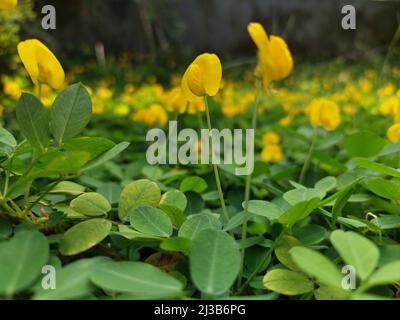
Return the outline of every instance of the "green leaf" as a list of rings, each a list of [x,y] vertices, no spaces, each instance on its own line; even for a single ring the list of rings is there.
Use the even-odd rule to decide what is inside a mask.
[[[80,214],[92,217],[104,216],[111,210],[111,206],[107,199],[102,196],[101,194],[93,192],[83,194],[71,201],[70,205],[71,209]]]
[[[119,207],[119,217],[122,221],[125,220],[129,212],[134,208],[142,206],[146,206],[157,207],[159,204],[161,196],[161,192],[158,184],[146,179],[142,179],[130,183],[122,190],[120,198]]]
[[[59,246],[59,250],[62,255],[69,256],[78,254],[87,250],[93,247],[105,239],[109,234],[111,230],[112,225],[110,221],[104,219],[98,218],[94,218],[96,219],[87,220],[73,226],[73,227],[66,231],[63,237],[60,242]]]
[[[312,211],[318,207],[319,202],[319,198],[315,198],[308,201],[301,202],[290,208],[280,217],[278,221],[283,224],[287,224],[292,225],[299,221],[300,221],[304,219],[312,213]]]
[[[181,183],[180,187],[180,191],[182,192],[186,192],[190,191],[198,193],[202,193],[203,191],[207,189],[208,186],[205,180],[199,177],[186,177]]]
[[[162,205],[166,205],[175,207],[183,212],[186,208],[187,204],[187,199],[185,195],[185,194],[178,190],[170,190],[163,195],[161,199],[160,206]]]
[[[302,202],[309,201],[315,198],[321,199],[322,198],[326,195],[325,191],[316,189],[308,188],[300,188],[302,189],[297,189],[291,190],[287,192],[283,195],[283,197],[289,204],[293,206],[297,204]]]
[[[352,185],[343,189],[338,192],[336,200],[332,209],[332,221],[334,225],[335,225],[339,217],[342,215],[342,211],[349,199],[353,193]]]
[[[326,193],[327,192],[331,191],[333,189],[337,186],[337,181],[335,177],[329,176],[322,179],[315,184],[315,189],[320,190]]]
[[[121,142],[112,148],[101,155],[99,157],[88,162],[86,166],[80,171],[84,171],[91,170],[99,166],[100,166],[114,158],[128,147],[131,144],[128,142]]]
[[[280,241],[275,249],[275,254],[277,258],[282,264],[291,269],[295,271],[300,271],[299,267],[295,264],[290,254],[290,250],[295,247],[301,246],[302,244],[299,240],[291,236],[285,235],[284,234],[281,241]]]
[[[108,262],[99,264],[92,274],[91,279],[93,283],[104,290],[120,293],[131,293],[136,295],[141,299],[158,299],[177,298],[182,295],[182,285],[180,281],[151,265],[140,262]]]
[[[177,237],[173,237],[173,238],[166,239],[161,242],[160,247],[162,249],[168,251],[181,252],[186,255],[189,255],[192,245],[192,241],[186,238]]]
[[[63,181],[59,183],[49,192],[52,193],[61,194],[78,195],[82,194],[85,190],[85,187],[79,184],[69,181]]]
[[[314,245],[319,243],[323,241],[327,236],[327,230],[321,226],[316,224],[311,224],[305,226],[299,227],[294,229],[293,232],[297,239],[299,239],[303,244],[308,245]]]
[[[372,220],[372,222],[376,224],[380,229],[385,230],[395,229],[400,228],[400,216],[382,216]]]
[[[73,138],[81,133],[81,132],[86,126],[89,123],[92,111],[92,105],[90,96],[86,89],[82,84],[78,83],[70,86],[60,93],[55,100],[51,109],[51,118],[50,123],[51,131],[54,137],[59,144]]]
[[[303,247],[296,247],[291,249],[290,253],[293,260],[301,270],[310,276],[316,278],[319,283],[323,284],[337,288],[341,288],[342,276],[337,267],[328,259],[320,253],[311,249]]]
[[[367,278],[375,268],[378,262],[379,256],[379,251],[375,244],[368,239],[352,231],[346,232],[339,230],[333,231],[330,238],[333,245],[343,259],[347,264],[355,267],[358,277],[363,280]]]
[[[366,183],[366,187],[372,192],[381,197],[392,200],[397,202],[400,201],[400,185],[394,182],[380,178],[372,178]]]
[[[165,193],[162,197],[159,206],[170,218],[174,226],[180,228],[186,218],[184,212],[186,208],[187,204],[187,199],[184,193],[177,190],[172,190]]]
[[[41,283],[34,288],[34,300],[55,300],[78,299],[88,297],[96,288],[90,281],[90,276],[99,263],[106,261],[108,261],[108,258],[102,257],[96,257],[89,259],[84,259],[71,263],[64,267],[56,271],[56,289],[47,290],[43,289]]]
[[[376,134],[368,131],[361,131],[355,133],[351,135],[346,136],[344,140],[344,147],[347,151],[352,157],[370,157],[375,155],[379,153],[383,149],[385,145],[385,141]]]
[[[49,117],[48,110],[44,108],[42,104],[33,94],[23,93],[21,98],[16,107],[16,116],[19,127],[21,132],[33,147],[42,150],[47,147],[50,141],[49,126]]]
[[[103,138],[99,137],[79,137],[66,141],[63,146],[65,150],[70,151],[80,151],[84,150],[86,152],[90,154],[90,160],[91,160],[101,155],[115,146],[115,143],[108,139]]]
[[[17,142],[13,135],[8,131],[5,129],[1,127],[0,128],[0,154],[4,153],[5,154],[9,155],[17,146]]]
[[[267,201],[257,200],[250,200],[249,203],[249,209],[248,209],[250,213],[268,218],[270,220],[275,220],[279,219],[282,215],[284,213],[282,209],[275,204]],[[244,203],[242,205],[244,208]]]
[[[173,229],[171,221],[167,214],[159,209],[153,207],[147,206],[143,206],[134,208],[129,212],[130,222],[132,227],[140,232],[154,236],[161,237],[169,237],[172,233]]]
[[[343,289],[339,288],[334,288],[327,286],[323,285],[314,292],[316,300],[346,300],[350,298],[351,292],[348,290]]]
[[[369,287],[383,285],[392,284],[395,282],[399,282],[400,280],[400,261],[397,261],[390,263],[383,266],[374,273],[372,275],[367,281],[367,286]]]
[[[40,275],[42,268],[47,262],[49,255],[49,245],[45,236],[41,233],[35,230],[24,230],[17,233],[12,239],[0,242],[0,255],[1,259],[0,268],[0,295],[11,295],[22,291],[29,288]]]
[[[193,240],[202,230],[207,229],[212,229],[221,230],[221,223],[219,219],[209,214],[204,213],[202,214],[195,214],[188,217],[181,227],[178,233],[179,237],[181,237]]]
[[[263,282],[265,288],[278,293],[290,296],[300,295],[305,293],[310,292],[314,289],[314,283],[303,274],[298,272],[293,271],[284,269],[276,269],[268,272],[264,277]]]
[[[8,239],[9,235],[10,237],[13,231],[12,223],[9,221],[5,219],[0,219],[0,241],[3,240]]]
[[[391,167],[363,158],[355,158],[354,157],[353,162],[360,167],[379,173],[383,175],[386,175],[394,177],[400,177],[400,171]]]
[[[101,185],[97,188],[97,192],[103,195],[111,204],[115,204],[118,203],[121,193],[121,188],[119,184],[112,182],[108,182]]]
[[[225,293],[233,284],[238,274],[240,267],[240,257],[239,248],[235,240],[225,232],[211,229],[207,229],[200,232],[193,241],[191,254],[189,259],[191,276],[194,284],[203,293],[216,295]]]

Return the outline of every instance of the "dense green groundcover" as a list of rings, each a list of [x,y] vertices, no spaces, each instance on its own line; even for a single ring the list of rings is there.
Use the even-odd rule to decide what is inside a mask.
[[[258,299],[279,299],[289,295],[299,299],[394,299],[400,292],[400,247],[399,243],[400,211],[400,172],[387,164],[397,162],[398,144],[387,144],[378,136],[362,129],[345,136],[319,131],[319,146],[315,154],[316,162],[310,167],[305,186],[295,182],[299,170],[292,168],[296,161],[270,166],[257,159],[253,179],[243,276],[238,280],[241,262],[240,237],[243,218],[243,195],[244,177],[234,176],[234,166],[220,165],[230,217],[228,221],[222,217],[215,184],[210,166],[150,166],[145,163],[143,146],[137,150],[127,142],[115,143],[106,138],[80,136],[91,118],[91,100],[84,86],[76,83],[60,93],[49,111],[34,95],[24,93],[16,108],[16,117],[19,127],[18,140],[4,128],[0,129],[1,190],[0,229],[0,297],[26,299],[113,299],[212,298],[244,297]],[[100,116],[93,123],[89,133],[106,132]],[[303,134],[307,142],[307,131],[304,127],[293,136]],[[302,151],[290,150],[305,155],[308,150],[306,142]],[[55,289],[51,289],[53,270],[56,276]],[[345,150],[336,154],[339,146]]]

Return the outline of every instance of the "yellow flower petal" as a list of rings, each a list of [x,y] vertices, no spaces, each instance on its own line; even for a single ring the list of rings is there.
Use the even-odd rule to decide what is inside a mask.
[[[32,39],[21,42],[18,45],[18,53],[24,65],[34,84],[38,84],[38,82],[49,84],[52,88],[57,89],[61,87],[65,80],[65,73],[60,63],[52,52],[42,43],[38,40]]]
[[[193,102],[197,97],[206,95],[214,96],[218,93],[221,85],[222,75],[222,68],[221,63],[217,55],[206,53],[197,57],[188,68],[185,73],[182,80],[182,92],[186,99]]]
[[[17,5],[17,0],[0,0],[0,10],[10,10],[14,9]]]
[[[268,47],[269,41],[268,36],[263,26],[259,23],[257,23],[253,22],[249,24],[247,28],[250,35],[252,39],[255,43],[258,49],[261,50],[266,50]]]

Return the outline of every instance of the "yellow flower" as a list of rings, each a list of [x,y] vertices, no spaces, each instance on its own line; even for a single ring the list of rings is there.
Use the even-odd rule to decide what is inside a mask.
[[[336,103],[332,101],[325,99],[315,99],[307,106],[305,111],[309,118],[312,126],[315,128],[320,126],[328,131],[332,131],[336,129],[340,125],[341,121],[340,109]]]
[[[347,115],[351,115],[355,114],[356,110],[356,107],[355,106],[351,104],[348,104],[344,106],[344,111]]]
[[[17,5],[18,0],[0,0],[0,10],[10,10],[14,9]]]
[[[278,145],[268,145],[263,148],[261,155],[263,161],[273,163],[277,163],[281,161],[283,157],[282,150],[280,146]]]
[[[266,145],[276,145],[280,143],[280,138],[278,134],[274,132],[268,131],[270,132],[266,132],[263,136],[263,144]]]
[[[19,100],[20,97],[22,93],[20,86],[14,81],[7,81],[4,85],[4,92],[5,94],[10,96],[15,100]]]
[[[187,102],[183,95],[182,96],[182,92],[181,88],[173,88],[168,95],[167,110],[170,112],[177,112],[181,114],[185,112],[186,110]]]
[[[221,63],[217,55],[206,53],[197,57],[187,69],[183,77],[181,86],[184,97],[189,101],[194,101],[197,97],[206,96],[204,95],[214,96],[218,93],[221,85],[222,75],[222,68]]]
[[[206,111],[205,110],[205,105],[201,98],[197,98],[196,100],[192,101],[189,102],[187,110],[189,114],[195,114]]]
[[[168,120],[168,115],[167,113],[162,106],[158,104],[155,104],[145,109],[141,109],[137,111],[133,114],[132,119],[137,122],[142,122],[147,125],[150,126],[157,125],[162,125],[162,126],[166,124]]]
[[[111,90],[108,88],[104,86],[102,86],[98,88],[96,92],[99,98],[105,100],[112,98],[113,94]]]
[[[288,127],[291,123],[293,119],[291,116],[288,116],[281,118],[279,122],[282,127]]]
[[[397,114],[400,107],[400,102],[398,98],[396,97],[392,97],[390,98],[385,100],[379,107],[379,112],[384,116],[394,116]]]
[[[259,65],[258,70],[263,78],[264,85],[267,89],[272,82],[284,79],[293,71],[293,59],[290,51],[285,41],[281,37],[275,36],[268,36],[262,25],[258,23],[250,23],[248,26],[248,32],[258,48],[258,53]]]
[[[65,78],[65,73],[60,63],[51,51],[42,43],[38,40],[32,39],[18,43],[18,53],[24,65],[34,84],[43,83],[48,83],[53,89],[58,89],[63,85]]]
[[[400,140],[400,123],[397,123],[393,125],[387,130],[387,136],[390,142],[391,141],[393,143],[399,142]]]
[[[115,108],[114,110],[114,114],[118,116],[125,116],[129,114],[130,110],[129,106],[128,106],[125,104],[118,104]]]

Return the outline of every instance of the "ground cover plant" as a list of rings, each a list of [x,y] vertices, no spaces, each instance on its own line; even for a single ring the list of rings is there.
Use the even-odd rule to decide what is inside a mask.
[[[0,297],[7,299],[217,299],[239,298],[271,300],[283,299],[317,300],[358,299],[397,299],[400,294],[400,170],[400,91],[398,87],[400,68],[387,63],[387,59],[377,57],[367,63],[350,64],[340,59],[324,63],[295,65],[289,48],[281,37],[268,35],[260,23],[249,23],[248,36],[254,43],[254,66],[238,69],[240,76],[226,70],[217,55],[208,53],[197,55],[182,73],[172,75],[168,84],[160,83],[153,77],[138,80],[122,61],[111,68],[124,70],[124,79],[116,79],[111,71],[108,76],[93,76],[78,66],[65,74],[62,64],[47,46],[37,39],[22,41],[9,49],[18,61],[18,73],[2,76],[0,147]],[[150,128],[167,128],[169,120],[177,120],[180,128],[255,128],[255,157],[253,174],[241,176],[235,174],[236,166],[230,164],[150,165],[146,159],[146,134]],[[11,0],[0,0],[0,9],[6,18],[18,3]],[[201,141],[195,146],[201,151]]]

